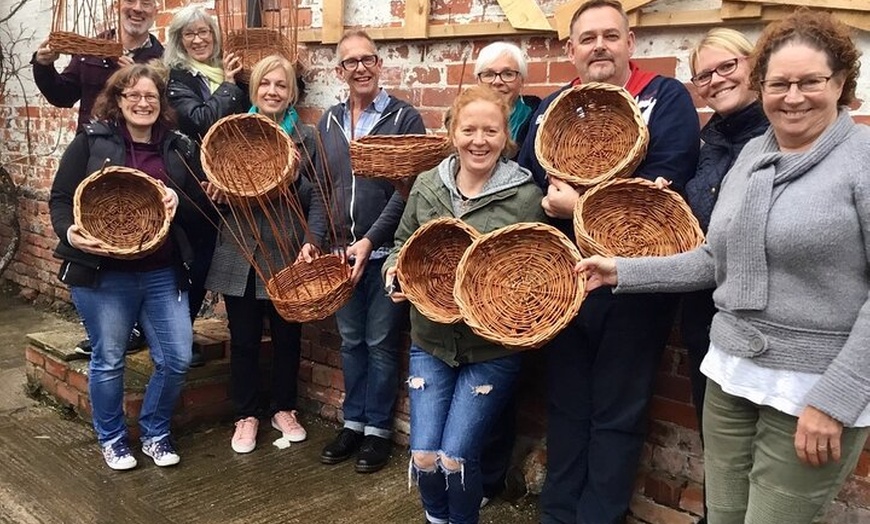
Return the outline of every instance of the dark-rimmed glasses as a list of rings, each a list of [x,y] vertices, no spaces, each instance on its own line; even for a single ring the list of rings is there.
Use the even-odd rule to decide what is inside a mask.
[[[207,28],[202,28],[196,31],[182,32],[182,39],[187,42],[192,42],[198,36],[201,40],[205,40],[210,37],[212,33],[211,29]]]
[[[479,73],[477,77],[481,82],[489,84],[493,83],[497,77],[504,83],[510,83],[516,80],[520,76],[520,72],[515,70],[508,70],[497,72],[487,70]]]
[[[739,61],[746,57],[736,57],[722,62],[713,68],[704,70],[691,77],[691,82],[697,87],[703,87],[707,85],[711,82],[713,73],[717,73],[721,77],[726,77],[732,74],[737,68]]]
[[[378,55],[366,55],[358,58],[350,58],[340,61],[339,64],[342,68],[348,71],[355,71],[361,62],[367,68],[375,66],[378,62]]]
[[[782,79],[770,79],[761,82],[762,91],[766,94],[775,95],[784,94],[790,91],[792,85],[796,85],[801,93],[814,93],[823,91],[832,76],[823,76],[819,75],[795,81],[790,81]]]
[[[120,96],[132,103],[138,103],[144,98],[146,102],[153,105],[159,102],[159,96],[155,94],[144,94],[136,92],[130,92],[128,93],[121,93]]]

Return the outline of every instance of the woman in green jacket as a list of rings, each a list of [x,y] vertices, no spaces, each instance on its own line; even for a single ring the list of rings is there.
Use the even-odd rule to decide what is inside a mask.
[[[476,336],[465,324],[439,324],[428,319],[412,307],[409,391],[411,410],[411,475],[418,486],[428,522],[436,524],[465,524],[478,522],[482,488],[479,459],[488,428],[509,397],[520,370],[520,355]],[[457,152],[417,178],[411,191],[396,236],[395,247],[385,263],[385,278],[389,284],[394,278],[397,253],[412,233],[423,224],[436,217],[457,217],[483,234],[514,223],[545,220],[540,204],[542,195],[528,171],[509,159],[516,145],[510,140],[508,121],[510,110],[499,95],[486,87],[474,86],[462,93],[453,104],[448,133]],[[402,293],[392,293],[393,301],[406,300]],[[488,386],[485,393],[479,387]]]

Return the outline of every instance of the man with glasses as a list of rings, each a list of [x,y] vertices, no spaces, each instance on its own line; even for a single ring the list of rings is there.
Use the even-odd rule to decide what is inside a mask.
[[[547,476],[541,497],[542,524],[622,523],[632,495],[648,422],[647,414],[659,361],[671,330],[676,307],[676,297],[662,294],[613,295],[610,288],[605,287],[590,292],[573,322],[549,344],[547,351],[548,365]],[[699,121],[691,97],[681,82],[643,71],[630,59],[635,49],[635,38],[619,0],[587,0],[573,15],[566,51],[578,74],[578,78],[541,102],[519,157],[519,163],[530,169],[547,194],[542,203],[545,210],[570,235],[570,220],[579,193],[566,183],[547,177],[535,156],[535,136],[542,114],[560,92],[582,82],[602,82],[625,87],[636,99],[650,131],[649,151],[633,175],[653,181],[659,176],[671,181],[678,192],[695,172],[699,147]],[[574,138],[581,148],[584,136]]]
[[[81,132],[82,126],[90,121],[92,107],[99,93],[112,73],[124,65],[135,63],[146,63],[151,60],[162,58],[163,46],[149,31],[154,22],[157,11],[156,0],[119,0],[121,29],[120,40],[125,52],[122,56],[114,58],[104,58],[82,55],[73,55],[67,67],[59,74],[53,65],[58,58],[59,54],[51,49],[47,40],[42,42],[33,56],[32,60],[34,80],[39,90],[50,104],[59,107],[72,107],[76,102],[80,102],[77,132]],[[102,36],[114,36],[114,30],[111,34]]]
[[[344,426],[335,439],[323,449],[320,460],[325,464],[335,464],[345,461],[358,451],[355,468],[358,473],[370,473],[380,470],[388,461],[391,448],[392,414],[398,386],[398,335],[407,311],[406,306],[394,304],[384,293],[381,268],[393,244],[393,238],[404,208],[404,201],[388,180],[355,177],[350,165],[349,142],[369,134],[393,135],[426,133],[420,114],[407,103],[392,96],[379,86],[382,61],[371,38],[364,31],[351,31],[344,34],[337,46],[336,74],[349,88],[348,99],[328,109],[319,121],[318,128],[323,148],[317,155],[318,187],[333,191],[328,197],[330,225],[324,217],[315,216],[315,205],[309,218],[312,235],[322,241],[332,231],[328,242],[333,251],[344,252],[352,268],[353,294],[349,302],[335,314],[341,340],[341,352],[345,391],[343,407]],[[310,261],[317,251],[313,245],[305,244],[300,257]]]

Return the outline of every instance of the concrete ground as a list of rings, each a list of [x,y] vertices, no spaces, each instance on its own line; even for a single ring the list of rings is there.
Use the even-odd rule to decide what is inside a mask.
[[[310,434],[308,440],[281,451],[270,443],[280,435],[262,423],[257,450],[248,455],[236,455],[230,448],[231,425],[220,424],[177,435],[177,445],[183,461],[175,468],[158,468],[137,450],[138,468],[128,472],[113,472],[101,461],[91,427],[25,396],[24,350],[26,333],[56,329],[66,321],[21,302],[8,291],[0,293],[0,457],[0,523],[32,524],[201,523],[256,523],[345,524],[356,523],[419,524],[424,521],[416,489],[408,489],[406,450],[395,448],[390,466],[373,475],[355,474],[352,463],[328,467],[318,463],[319,452],[337,428],[310,415],[302,417]],[[531,524],[537,522],[534,499],[525,499],[515,506],[499,500],[486,507],[480,516],[483,524]]]

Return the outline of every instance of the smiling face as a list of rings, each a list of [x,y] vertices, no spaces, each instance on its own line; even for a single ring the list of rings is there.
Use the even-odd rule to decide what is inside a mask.
[[[486,177],[491,174],[508,141],[508,133],[505,123],[505,116],[501,107],[492,102],[484,100],[476,100],[465,105],[457,114],[452,133],[452,142],[458,153],[461,169],[471,175],[477,177]]]
[[[567,46],[568,57],[574,64],[578,74],[583,82],[602,82],[620,86],[624,86],[629,76],[629,60],[635,49],[635,36],[628,28],[626,21],[618,11],[612,7],[602,6],[588,9],[579,16],[572,26]]]
[[[156,0],[120,0],[120,11],[122,28],[127,35],[134,38],[141,38],[146,36],[154,22],[157,11],[157,7]]]
[[[831,77],[820,92],[801,92],[796,84],[791,84],[786,92],[781,94],[768,94],[762,87],[762,105],[774,131],[778,143],[782,151],[804,151],[810,148],[816,139],[836,120],[838,112],[838,101],[843,88],[843,80],[840,75],[833,76],[826,53],[802,43],[796,42],[786,45],[771,54],[767,66],[764,82],[774,81],[795,82],[815,77]]]
[[[730,51],[716,47],[703,47],[698,53],[695,63],[695,71],[712,73],[708,84],[696,88],[699,96],[703,98],[706,104],[718,114],[724,116],[731,114],[747,106],[757,99],[757,92],[750,90],[749,83],[750,68],[746,59]],[[717,67],[736,58],[738,59],[734,71],[724,76],[715,71]]]
[[[157,87],[151,79],[146,77],[140,77],[134,84],[124,89],[119,97],[118,102],[123,118],[127,126],[132,131],[145,131],[155,124],[160,114],[160,95]],[[130,99],[138,97],[138,102]]]
[[[360,36],[349,36],[338,46],[338,57],[339,63],[336,67],[336,72],[349,86],[352,96],[362,98],[369,98],[374,99],[379,89],[379,78],[382,66],[382,59],[376,58],[374,65],[366,66],[362,60],[366,57],[377,56],[376,50],[370,41]],[[354,60],[358,62],[356,66],[349,70],[340,65],[347,60]]]
[[[480,80],[477,82],[491,88],[503,97],[511,108],[519,96],[523,86],[524,80],[522,75],[517,75],[515,79],[510,82],[506,82],[500,76],[496,76],[491,83],[486,83]],[[501,73],[507,71],[518,72],[520,69],[519,65],[513,57],[508,53],[503,53],[494,60],[486,67],[482,69],[481,73]]]
[[[278,118],[282,116],[288,107],[291,94],[291,86],[285,70],[281,67],[276,67],[263,76],[258,86],[254,103],[261,113],[272,118]]]
[[[199,20],[189,24],[183,28],[181,35],[182,37],[182,44],[189,57],[199,62],[205,63],[209,62],[214,52],[214,37],[208,24],[204,20]]]

